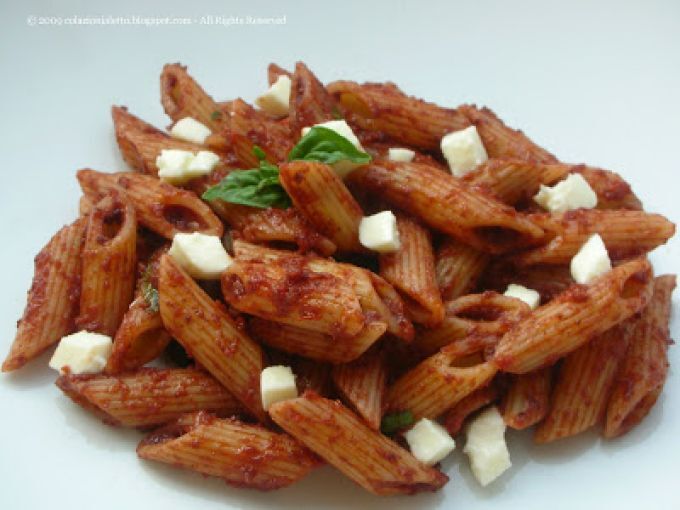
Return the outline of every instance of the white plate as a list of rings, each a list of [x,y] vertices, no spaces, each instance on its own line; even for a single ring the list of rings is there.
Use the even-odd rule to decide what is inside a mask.
[[[74,171],[85,166],[111,171],[123,168],[115,145],[109,113],[110,104],[127,104],[132,112],[160,126],[168,124],[159,103],[158,78],[163,63],[182,61],[209,92],[223,99],[239,96],[251,101],[265,86],[265,66],[271,60],[290,67],[296,59],[305,60],[322,79],[393,80],[410,93],[448,106],[472,101],[493,107],[507,123],[522,129],[565,161],[586,162],[621,172],[650,210],[680,220],[678,161],[680,105],[680,5],[676,2],[638,2],[619,0],[591,3],[569,2],[559,9],[544,2],[333,2],[259,2],[255,9],[246,3],[161,2],[156,6],[128,0],[111,4],[87,2],[1,3],[2,136],[2,291],[0,298],[2,356],[9,348],[33,272],[32,258],[55,230],[75,216],[78,192]],[[603,443],[590,434],[548,446],[533,446],[524,434],[509,433],[513,468],[489,488],[480,489],[470,475],[466,460],[457,453],[443,465],[452,480],[441,493],[383,500],[370,496],[330,468],[322,468],[294,487],[273,493],[236,490],[220,481],[138,460],[134,451],[140,433],[107,427],[66,399],[52,383],[55,377],[43,357],[18,373],[1,376],[0,509],[95,507],[99,510],[131,508],[352,508],[564,508],[680,508],[680,485],[678,478],[680,407],[679,348],[670,349],[671,373],[662,398],[642,425],[618,441]],[[287,16],[284,26],[26,26],[26,16],[75,15],[191,16]],[[678,271],[679,241],[675,240],[652,255],[658,272]]]

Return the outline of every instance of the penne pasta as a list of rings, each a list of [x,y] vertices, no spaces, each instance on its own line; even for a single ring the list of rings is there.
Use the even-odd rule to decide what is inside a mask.
[[[160,235],[171,240],[176,233],[197,231],[209,235],[223,236],[223,224],[204,202],[193,193],[162,182],[150,176],[125,172],[110,174],[84,169],[77,172],[78,180],[83,191],[89,197],[98,198],[111,189],[122,190],[134,208],[139,223]]]
[[[380,275],[404,296],[408,309],[419,311],[423,322],[429,325],[436,325],[444,319],[444,308],[435,275],[435,261],[430,234],[428,230],[406,216],[397,215],[397,226],[399,231],[400,247],[396,252],[379,255]],[[417,321],[413,315],[412,320]]]
[[[552,393],[549,414],[536,430],[534,440],[540,444],[575,435],[596,425],[603,419],[607,403],[616,374],[629,343],[635,318],[631,318],[604,332],[566,357],[559,370],[554,389]]]
[[[663,216],[634,210],[586,210],[582,209],[559,214],[539,214],[531,215],[531,220],[546,231],[548,242],[543,245],[518,254],[512,257],[512,261],[518,265],[555,264],[567,264],[594,232],[600,234],[612,259],[620,260],[641,255],[665,243],[675,233],[675,225]]]
[[[451,436],[455,436],[463,430],[463,426],[468,417],[477,411],[485,407],[495,401],[498,396],[498,388],[492,383],[475,391],[464,398],[448,411],[444,418],[444,423],[445,427]]]
[[[222,109],[200,86],[186,71],[186,67],[179,64],[166,64],[163,69],[160,79],[161,85],[161,102],[167,115],[175,122],[187,117],[193,118],[208,127],[213,131],[219,131],[222,127],[224,122],[228,120],[228,116],[222,114]]]
[[[17,324],[17,332],[9,352],[1,367],[3,372],[13,371],[22,367],[52,345],[74,330],[74,322],[78,312],[80,288],[81,264],[81,252],[88,219],[84,217],[59,230],[42,249],[35,258],[33,281],[27,297],[27,303],[22,317]]]
[[[336,387],[350,407],[354,409],[373,430],[379,430],[384,406],[384,400],[387,378],[387,368],[383,351],[379,348],[373,348],[360,357],[349,363],[334,366],[332,370],[332,377]]]
[[[349,176],[374,193],[379,193],[382,198],[414,215],[426,224],[482,251],[499,253],[537,242],[543,237],[543,230],[530,219],[518,213],[514,209],[477,192],[454,177],[428,165],[387,161],[381,161],[356,170]]]
[[[545,418],[549,410],[552,373],[552,367],[547,367],[524,374],[512,376],[507,392],[502,400],[501,411],[505,424],[513,429],[522,430],[538,423]]]
[[[307,161],[294,161],[281,166],[279,178],[282,185],[292,200],[295,206],[315,229],[334,243],[341,252],[365,252],[359,241],[359,225],[364,215],[361,208],[340,178],[332,168],[322,163]]]
[[[518,267],[508,263],[504,260],[498,260],[489,265],[485,271],[480,284],[482,288],[492,289],[503,293],[510,284],[517,284],[536,291],[540,294],[542,303],[547,303],[574,284],[569,265],[537,265]]]
[[[457,345],[451,344],[408,371],[398,379],[389,387],[387,397],[388,409],[395,411],[410,411],[417,420],[423,417],[433,419],[444,413],[474,391],[487,385],[498,370],[491,362],[482,362],[478,357],[461,356]]]
[[[311,392],[307,392],[301,397],[273,404],[269,411],[273,420],[286,431],[366,490],[377,495],[411,494],[424,491],[433,491],[441,487],[448,481],[448,477],[434,468],[425,466],[407,451],[366,425],[348,409],[339,402],[323,398]]]
[[[574,285],[552,301],[534,311],[528,320],[518,323],[503,336],[496,350],[493,360],[500,370],[513,373],[526,373],[541,367],[550,365],[559,358],[573,351],[595,336],[600,334],[641,310],[649,301],[652,291],[651,263],[641,257],[622,264],[601,276],[588,285]]]
[[[135,211],[124,195],[113,190],[95,204],[89,216],[82,252],[82,268],[79,315],[76,319],[77,329],[114,336],[133,297],[135,279],[136,259],[137,220]]]
[[[164,424],[176,419],[184,413],[202,410],[216,411],[225,416],[245,413],[245,409],[240,402],[212,377],[203,371],[191,368],[173,369],[143,368],[137,371],[114,376],[101,374],[73,375],[61,375],[55,383],[72,400],[110,425],[126,427],[145,428]]]
[[[485,270],[489,260],[488,255],[451,238],[446,238],[436,252],[435,261],[435,274],[437,283],[442,299],[446,301],[455,299],[473,291],[476,286],[478,280]]]
[[[167,253],[161,257],[158,288],[161,318],[166,329],[184,348],[187,352],[243,403],[246,408],[261,421],[266,420],[260,398],[260,373],[264,367],[262,349],[241,330],[222,305],[212,300],[179,266]]]
[[[630,186],[621,176],[614,172],[584,165],[576,165],[570,170],[574,173],[581,174],[595,192],[598,198],[597,209],[621,209],[642,210],[642,204],[632,191]]]
[[[296,62],[295,71],[292,76],[290,102],[290,126],[292,138],[297,140],[300,136],[302,128],[334,119],[334,114],[337,110],[335,102],[324,86],[303,62]]]
[[[320,464],[318,458],[289,436],[269,431],[262,426],[243,423],[234,419],[220,419],[202,412],[181,417],[177,422],[153,432],[141,441],[137,449],[140,458],[164,463],[223,479],[229,484],[237,487],[264,490],[272,490],[285,487],[301,479]]]
[[[384,133],[397,143],[403,144],[425,150],[438,150],[441,139],[446,133],[462,129],[470,125],[469,121],[460,111],[445,108],[408,96],[391,83],[373,83],[359,84],[349,81],[337,81],[328,85],[328,90],[338,101],[346,114],[348,122],[365,130]]]
[[[653,280],[653,296],[639,318],[635,320],[631,334],[630,342],[616,379],[607,406],[606,417],[603,435],[607,438],[617,437],[629,431],[645,417],[654,405],[664,385],[668,370],[667,348],[670,342],[669,323],[671,308],[671,296],[676,284],[675,275],[662,275]]]
[[[269,63],[267,70],[267,75],[268,83],[270,86],[276,82],[279,76],[283,75],[292,78],[293,74],[290,72],[274,63]]]
[[[480,109],[474,105],[462,105],[458,109],[476,128],[481,138],[489,158],[514,159],[544,163],[557,163],[556,158],[544,149],[534,143],[521,131],[512,129],[507,126],[489,109],[485,107]]]

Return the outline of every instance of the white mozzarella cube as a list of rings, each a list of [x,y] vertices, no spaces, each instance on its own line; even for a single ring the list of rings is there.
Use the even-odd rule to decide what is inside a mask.
[[[221,275],[233,261],[225,249],[219,237],[196,232],[192,233],[179,233],[175,235],[168,253],[189,275],[196,279],[211,280],[219,279]]]
[[[359,140],[345,120],[333,120],[317,124],[312,127],[323,127],[331,130],[342,136],[355,146],[360,151],[365,152]],[[352,162],[347,160],[342,160],[332,165],[332,166],[336,173],[342,178],[346,177],[350,173],[361,165]],[[305,136],[311,129],[311,127],[306,127],[302,129],[302,136]]]
[[[111,337],[101,334],[84,331],[76,333],[63,337],[49,362],[50,367],[62,373],[81,374],[100,373],[107,363],[112,351],[112,341]]]
[[[509,284],[504,294],[504,295],[522,300],[533,310],[539,306],[540,300],[540,294],[536,291],[517,284]]]
[[[298,393],[294,375],[291,368],[287,366],[271,366],[262,370],[260,380],[261,395],[263,408],[267,411],[272,404],[297,397]]]
[[[258,97],[255,101],[256,105],[264,111],[272,116],[281,117],[288,115],[289,111],[289,101],[291,89],[291,79],[285,75],[280,75],[277,79],[264,94]]]
[[[405,438],[409,445],[412,454],[420,461],[427,465],[433,465],[439,462],[453,451],[455,447],[455,443],[445,428],[430,419],[422,418],[408,431],[404,435]]]
[[[178,139],[198,144],[204,144],[207,137],[212,134],[211,130],[206,126],[195,119],[191,117],[185,117],[174,124],[169,132],[171,136]]]
[[[192,179],[193,178],[209,174],[220,161],[220,157],[215,153],[208,151],[199,151],[191,160],[187,168],[188,173]]]
[[[563,212],[580,208],[585,208],[590,209],[596,207],[597,203],[597,196],[587,181],[579,174],[570,174],[567,178],[552,187],[541,185],[539,191],[534,197],[534,201],[547,210],[553,212]]]
[[[463,451],[469,456],[472,472],[481,485],[485,486],[497,478],[512,465],[504,436],[506,426],[496,406],[491,406],[479,414],[469,426],[467,432],[467,441]]]
[[[487,161],[488,157],[484,146],[475,126],[470,126],[464,129],[446,134],[441,141],[441,150],[449,165],[450,169],[454,176],[461,177],[473,170],[479,165]]]
[[[412,150],[404,148],[388,148],[388,159],[392,161],[399,162],[411,162],[415,156],[415,152]]]
[[[387,253],[397,251],[400,247],[400,241],[397,221],[395,215],[390,211],[384,211],[367,217],[362,218],[359,227],[359,240],[362,245],[367,248],[380,253]]]
[[[156,165],[159,171],[158,173],[159,179],[174,185],[184,184],[189,179],[187,175],[188,171],[188,167],[194,156],[192,152],[183,150],[171,149],[164,149],[156,159]]]
[[[571,275],[576,282],[582,284],[588,284],[601,275],[611,270],[611,262],[605,245],[599,234],[593,234],[582,246],[578,252],[572,259],[570,265]]]

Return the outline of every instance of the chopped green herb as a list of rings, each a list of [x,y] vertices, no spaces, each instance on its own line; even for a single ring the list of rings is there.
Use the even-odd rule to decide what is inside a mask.
[[[149,264],[142,275],[140,288],[142,296],[147,303],[150,310],[153,312],[159,311],[159,294],[157,289],[153,285],[151,281],[151,264]]]
[[[381,426],[381,431],[384,435],[391,436],[403,429],[413,424],[415,420],[413,414],[409,411],[404,411],[402,412],[398,412],[385,415],[382,419]]]
[[[340,120],[344,118],[341,111],[336,107],[333,107],[332,113],[331,113],[333,118],[336,120]]]
[[[211,114],[211,120],[216,121],[221,119],[222,117],[222,112],[218,111],[213,111]]]
[[[340,161],[348,161],[358,164],[366,164],[370,162],[371,157],[358,149],[349,140],[332,130],[321,126],[314,126],[309,131],[290,152],[288,157],[288,161],[297,160],[319,161],[331,165]]]

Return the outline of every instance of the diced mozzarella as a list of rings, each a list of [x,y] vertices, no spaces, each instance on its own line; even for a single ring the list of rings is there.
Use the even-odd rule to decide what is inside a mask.
[[[456,446],[454,441],[444,427],[433,421],[426,418],[421,418],[404,436],[409,445],[412,454],[419,460],[427,465],[433,465],[440,461],[452,452]]]
[[[587,284],[591,282],[599,276],[611,270],[611,262],[605,245],[599,234],[593,234],[572,259],[570,265],[571,275],[576,282],[582,284]]]
[[[360,151],[365,152],[359,140],[345,120],[333,120],[317,124],[313,127],[323,127],[331,130],[344,137],[356,147]],[[332,166],[336,173],[342,178],[346,177],[350,173],[361,165],[352,162],[347,160],[342,160],[332,165]],[[304,136],[310,131],[311,127],[305,127],[302,130],[302,136]]]
[[[409,149],[403,148],[388,148],[388,159],[392,161],[401,162],[411,162],[415,156],[415,152]]]
[[[509,284],[504,294],[506,296],[513,297],[521,300],[528,304],[532,310],[536,309],[539,305],[540,301],[540,294],[536,291],[517,284]]]
[[[261,395],[263,408],[266,410],[274,403],[298,397],[294,374],[289,366],[271,366],[262,370],[260,380]]]
[[[50,367],[62,373],[83,374],[100,373],[106,365],[112,351],[112,340],[109,336],[85,331],[81,331],[76,333],[63,337],[49,362]]]
[[[397,223],[395,215],[390,211],[384,211],[367,217],[362,218],[359,227],[359,240],[362,245],[367,248],[382,253],[387,253],[397,251],[400,247],[400,241]]]
[[[591,209],[597,206],[597,196],[587,181],[579,174],[570,174],[567,178],[552,187],[541,185],[539,192],[534,197],[534,201],[544,208],[552,212],[564,212],[570,210],[581,208]]]
[[[257,98],[255,102],[262,110],[271,115],[281,117],[288,115],[289,111],[289,101],[291,89],[291,79],[285,75],[280,75],[277,79],[266,92]]]
[[[211,280],[218,279],[233,261],[223,246],[219,237],[196,232],[192,233],[179,233],[174,236],[173,241],[168,253],[191,277],[198,279]]]
[[[463,451],[469,456],[472,472],[482,486],[486,486],[498,477],[512,465],[504,436],[506,426],[496,406],[491,406],[478,415],[469,426],[467,432],[467,441]]]
[[[450,169],[454,176],[461,177],[473,170],[479,165],[487,161],[488,157],[484,146],[475,126],[470,126],[461,130],[449,133],[442,138],[441,143],[441,150],[449,165]]]
[[[170,131],[171,137],[198,144],[204,144],[207,137],[211,135],[211,131],[208,127],[191,117],[185,117],[174,124]]]
[[[209,151],[200,151],[195,154],[189,151],[174,149],[163,149],[156,160],[156,165],[159,170],[158,175],[160,179],[174,185],[180,185],[184,184],[190,180],[210,173],[220,160],[219,156]]]

